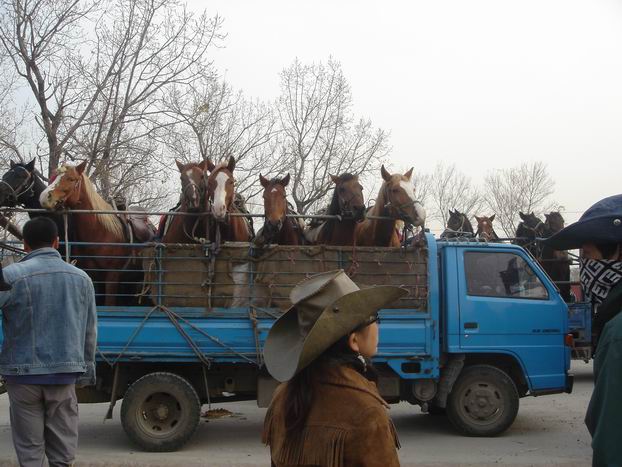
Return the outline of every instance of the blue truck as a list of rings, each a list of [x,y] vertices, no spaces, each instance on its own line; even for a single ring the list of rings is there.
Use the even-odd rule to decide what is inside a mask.
[[[202,403],[257,399],[259,406],[267,406],[277,383],[266,373],[261,351],[271,325],[287,307],[289,290],[301,279],[319,271],[344,268],[358,285],[389,284],[406,287],[410,294],[390,308],[381,310],[380,345],[375,364],[379,372],[378,389],[390,404],[404,401],[421,406],[426,413],[445,412],[459,433],[470,436],[495,436],[510,427],[518,413],[520,397],[571,392],[574,380],[569,371],[571,354],[568,309],[552,282],[532,257],[519,246],[456,240],[438,241],[428,232],[411,245],[403,248],[304,247],[271,246],[257,253],[249,244],[201,245],[144,245],[139,255],[144,273],[139,304],[98,307],[97,386],[79,389],[80,402],[110,402],[108,417],[117,400],[121,400],[121,422],[128,436],[143,449],[153,451],[175,451],[191,437],[199,422]]]

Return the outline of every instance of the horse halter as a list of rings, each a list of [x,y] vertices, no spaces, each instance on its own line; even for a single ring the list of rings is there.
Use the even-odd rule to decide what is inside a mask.
[[[74,191],[79,193],[81,188],[82,180],[83,175],[78,175],[77,180],[73,184],[72,190],[61,200],[56,203],[56,208],[65,208],[67,199],[68,199]],[[61,173],[56,172],[50,179],[50,185],[59,177],[63,177],[67,171],[64,171]],[[48,192],[48,196],[50,195]]]
[[[409,214],[404,213],[403,209],[408,207],[412,207],[416,204],[422,204],[417,200],[412,200],[405,203],[399,205],[395,205],[390,199],[389,187],[385,185],[385,190],[384,197],[388,200],[383,207],[386,209],[393,210],[396,214],[395,218],[401,220],[407,224],[413,224],[415,220],[411,218]]]
[[[197,190],[199,201],[199,208],[204,197],[205,189],[205,184],[201,184],[201,185],[197,183],[189,177],[187,177],[188,183],[182,186],[182,190],[181,194],[182,196],[182,200],[187,200],[187,196],[186,194],[189,188],[193,188]]]
[[[33,190],[35,182],[35,178],[34,174],[29,171],[24,167],[20,165],[15,165],[9,172],[20,169],[26,172],[27,176],[26,178],[18,187],[14,188],[7,182],[4,180],[4,176],[0,181],[0,185],[3,185],[9,188],[10,192],[9,195],[9,199],[13,205],[17,205],[19,201],[19,197]]]

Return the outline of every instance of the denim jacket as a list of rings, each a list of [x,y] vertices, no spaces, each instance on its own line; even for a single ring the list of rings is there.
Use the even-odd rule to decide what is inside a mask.
[[[0,293],[0,309],[2,313],[2,329],[4,338],[0,355],[0,375],[30,375],[64,373],[83,373],[77,380],[78,385],[95,384],[96,313],[94,289],[91,280],[85,272],[63,261],[59,253],[54,248],[42,248],[33,251],[17,263],[4,268],[5,281],[13,286],[12,290]]]

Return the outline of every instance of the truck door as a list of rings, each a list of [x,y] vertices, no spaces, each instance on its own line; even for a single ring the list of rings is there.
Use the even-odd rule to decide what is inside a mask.
[[[564,387],[566,370],[566,352],[564,340],[567,326],[567,309],[554,286],[539,267],[535,266],[524,252],[518,249],[466,248],[458,251],[459,274],[460,344],[464,352],[502,353],[514,355],[525,368],[533,390]]]

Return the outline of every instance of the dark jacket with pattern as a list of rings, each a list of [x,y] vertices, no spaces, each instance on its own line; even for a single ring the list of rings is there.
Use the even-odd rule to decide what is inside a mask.
[[[603,326],[599,339],[594,360],[594,371],[595,385],[586,416],[586,424],[592,436],[593,460],[593,466],[622,466],[622,312],[622,281],[612,289],[604,302],[600,305],[595,323],[596,328]]]
[[[399,465],[397,450],[399,443],[394,426],[387,413],[388,405],[379,394],[375,383],[368,380],[355,370],[346,366],[329,367],[316,382],[314,388],[314,400],[301,437],[294,439],[285,430],[283,408],[286,383],[281,385],[276,391],[264,422],[263,442],[270,446],[272,465],[276,467],[307,466],[337,467],[374,466],[394,467]]]

